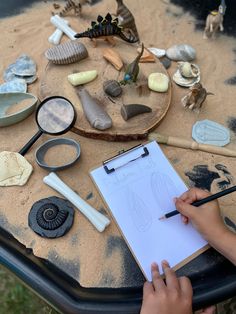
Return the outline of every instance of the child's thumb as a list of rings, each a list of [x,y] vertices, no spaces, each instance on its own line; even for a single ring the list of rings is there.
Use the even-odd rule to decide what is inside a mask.
[[[191,219],[193,218],[195,213],[195,209],[194,206],[191,205],[183,201],[179,198],[178,197],[175,201],[175,205],[177,210],[183,215]]]

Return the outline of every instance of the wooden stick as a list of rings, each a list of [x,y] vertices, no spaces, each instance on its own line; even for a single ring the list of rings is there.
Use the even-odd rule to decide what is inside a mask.
[[[149,141],[150,140],[156,140],[158,143],[181,148],[185,148],[195,150],[199,150],[210,153],[231,157],[236,157],[236,151],[231,150],[223,147],[213,146],[215,145],[200,144],[192,140],[183,139],[181,138],[163,135],[155,132],[151,132],[148,136]]]

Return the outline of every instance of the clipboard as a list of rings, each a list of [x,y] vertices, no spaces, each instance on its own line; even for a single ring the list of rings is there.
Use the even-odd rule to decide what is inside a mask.
[[[178,196],[188,189],[184,182],[175,170],[156,142],[152,141],[147,143],[138,145],[126,151],[122,151],[102,162],[100,166],[93,168],[90,172],[90,176],[100,194],[107,206],[113,218],[129,248],[133,256],[147,280],[151,280],[151,272],[150,267],[152,262],[157,262],[159,265],[162,259],[167,259],[175,271],[209,248],[208,244],[194,228],[190,224],[187,226],[182,223],[180,215],[171,218],[164,221],[159,221],[158,218],[167,212],[175,208],[173,201],[173,196]]]

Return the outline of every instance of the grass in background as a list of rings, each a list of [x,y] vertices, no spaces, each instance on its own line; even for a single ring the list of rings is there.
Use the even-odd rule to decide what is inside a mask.
[[[19,280],[13,275],[0,266],[0,314],[57,314],[57,312],[49,306],[42,300],[27,288],[21,284]]]

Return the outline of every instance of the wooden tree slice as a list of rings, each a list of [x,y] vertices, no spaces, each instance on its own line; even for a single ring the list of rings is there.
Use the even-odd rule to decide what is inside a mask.
[[[84,42],[87,47],[89,53],[89,57],[77,63],[66,65],[56,65],[49,63],[40,84],[39,97],[41,100],[46,97],[58,95],[68,98],[75,106],[77,113],[77,119],[72,132],[88,137],[113,141],[124,141],[141,139],[147,137],[149,131],[155,128],[159,122],[163,119],[169,107],[171,99],[171,83],[169,89],[166,93],[157,93],[149,90],[147,84],[147,79],[149,74],[155,72],[160,72],[169,75],[157,58],[155,63],[139,63],[140,71],[136,84],[132,84],[122,87],[123,91],[122,95],[116,98],[108,97],[103,90],[103,82],[110,79],[122,80],[124,76],[124,70],[118,71],[102,57],[102,50],[108,46],[101,40],[99,40],[95,49],[87,38]],[[95,99],[98,100],[111,117],[114,125],[109,129],[103,131],[92,128],[83,113],[82,107],[76,92],[77,87],[73,87],[66,78],[70,74],[95,69],[98,71],[98,77],[93,81],[84,86]],[[143,104],[152,108],[152,112],[139,115],[125,122],[121,115],[120,111],[122,104]],[[113,49],[118,52],[126,65],[133,61],[137,54],[137,46],[128,45],[118,40],[116,45]],[[143,87],[137,87],[143,84]]]

